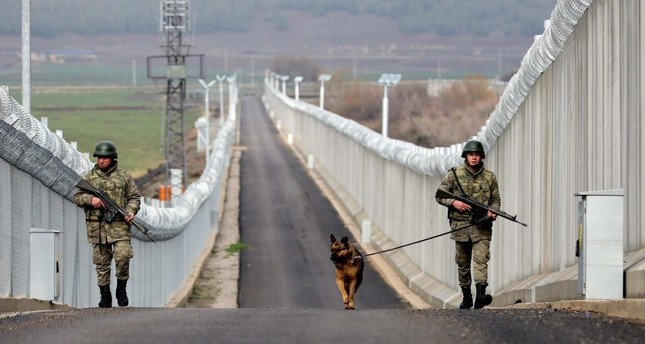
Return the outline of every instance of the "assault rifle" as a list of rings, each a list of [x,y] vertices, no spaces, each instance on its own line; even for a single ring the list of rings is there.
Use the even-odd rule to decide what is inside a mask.
[[[521,222],[516,219],[517,215],[511,215],[503,211],[494,209],[478,202],[470,198],[463,196],[453,194],[442,189],[438,189],[435,195],[436,198],[450,198],[458,200],[467,204],[471,206],[482,210],[489,211],[509,220],[517,223],[527,228],[527,224]]]
[[[104,219],[109,222],[112,222],[117,214],[124,218],[127,214],[123,208],[121,207],[113,200],[103,191],[97,189],[90,184],[84,179],[81,178],[77,183],[76,186],[80,189],[89,193],[99,198],[103,203],[107,209],[107,213],[104,214]],[[148,233],[149,230],[143,225],[139,223],[133,218],[131,222],[137,228],[152,241],[156,243],[156,242]]]

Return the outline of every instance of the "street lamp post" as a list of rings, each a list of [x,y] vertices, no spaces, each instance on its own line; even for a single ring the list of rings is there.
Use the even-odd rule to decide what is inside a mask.
[[[286,95],[286,82],[289,78],[289,76],[285,75],[284,75],[280,77],[280,79],[282,82],[282,93]]]
[[[303,79],[303,77],[301,76],[297,76],[294,78],[295,88],[295,100],[298,101],[299,101],[299,84]]]
[[[401,76],[400,74],[384,74],[379,77],[378,82],[380,85],[384,86],[384,95],[382,103],[382,136],[388,138],[388,123],[389,101],[387,95],[387,87],[396,85],[400,82]]]
[[[219,103],[220,113],[219,126],[221,127],[223,124],[224,113],[223,102],[223,82],[227,76],[223,75],[216,75],[216,78],[218,82],[219,86]]]
[[[330,74],[321,74],[319,77],[319,81],[321,82],[320,91],[320,108],[323,109],[324,109],[324,83],[332,79]]]
[[[205,118],[206,128],[204,136],[205,146],[206,166],[209,167],[209,148],[210,144],[209,139],[210,130],[209,115],[209,99],[210,87],[214,84],[215,80],[210,81],[208,84],[202,79],[199,79],[198,82],[204,87],[205,91],[205,100],[204,98],[205,106],[205,111],[204,116]]]
[[[236,110],[237,98],[237,75],[235,72],[232,76],[228,77],[227,76],[227,81],[229,84],[229,118],[233,116],[234,116],[234,111]]]
[[[282,75],[278,74],[275,74],[274,77],[273,83],[273,87],[278,90],[279,90],[280,84],[279,86],[280,80],[280,79]]]

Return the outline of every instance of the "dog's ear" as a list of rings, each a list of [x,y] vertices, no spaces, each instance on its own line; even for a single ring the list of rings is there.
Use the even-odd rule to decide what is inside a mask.
[[[348,237],[346,236],[344,237],[342,237],[341,242],[342,243],[347,246],[349,244]]]
[[[336,242],[336,238],[335,238],[334,234],[330,234],[331,243],[332,243]]]

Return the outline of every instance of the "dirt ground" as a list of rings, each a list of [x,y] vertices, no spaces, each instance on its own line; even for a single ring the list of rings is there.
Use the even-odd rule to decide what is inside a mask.
[[[237,295],[238,288],[240,251],[235,249],[235,245],[239,243],[239,228],[238,221],[239,215],[240,167],[239,162],[242,150],[235,148],[228,173],[222,218],[220,222],[220,230],[216,238],[215,243],[202,267],[201,272],[194,285],[191,294],[184,307],[189,308],[238,308]]]

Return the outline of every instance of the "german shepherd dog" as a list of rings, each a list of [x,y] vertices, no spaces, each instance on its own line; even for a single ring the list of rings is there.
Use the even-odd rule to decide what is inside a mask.
[[[352,245],[348,242],[348,237],[343,237],[339,242],[332,233],[330,236],[331,242],[331,254],[330,258],[334,263],[336,270],[336,282],[342,296],[345,307],[345,309],[355,309],[354,304],[355,293],[362,282],[363,276],[364,263],[361,253]]]

